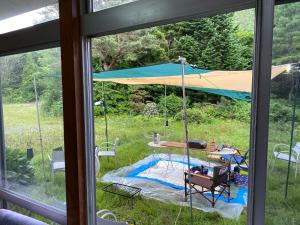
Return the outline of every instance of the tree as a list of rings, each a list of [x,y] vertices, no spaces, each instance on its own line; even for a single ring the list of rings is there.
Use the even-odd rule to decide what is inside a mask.
[[[38,18],[33,21],[34,24],[38,24],[49,21],[54,20],[59,18],[59,8],[58,4],[54,4],[43,8],[38,12],[39,16]]]
[[[126,68],[146,65],[149,64],[165,62],[167,59],[166,48],[167,44],[165,39],[163,33],[159,32],[156,28],[151,28],[153,29],[148,29],[137,31],[125,33],[97,38],[93,40],[92,46],[94,69],[97,71],[102,71],[121,68]]]
[[[273,42],[273,64],[282,64],[286,63],[299,62],[300,58],[300,2],[297,3],[280,5],[276,7],[274,21],[275,25],[274,29]]]
[[[232,14],[228,14],[224,15],[220,15],[212,17],[182,22],[176,24],[164,26],[162,30],[165,34],[168,40],[169,57],[175,59],[179,56],[185,56],[190,64],[196,64],[200,67],[211,69],[244,69],[249,68],[249,61],[251,62],[252,55],[249,60],[249,55],[242,54],[241,50],[244,43],[236,38],[237,27],[233,25],[233,18]]]

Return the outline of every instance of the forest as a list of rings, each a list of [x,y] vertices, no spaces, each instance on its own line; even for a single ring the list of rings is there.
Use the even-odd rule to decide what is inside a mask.
[[[0,58],[0,73],[4,113],[8,171],[14,171],[8,177],[11,187],[21,192],[27,192],[49,205],[54,200],[65,201],[65,185],[64,174],[55,174],[54,178],[49,175],[50,163],[41,156],[42,148],[49,155],[55,147],[63,146],[63,110],[60,48],[49,49],[4,57]],[[105,138],[105,120],[104,113],[107,108],[109,142],[120,137],[120,150],[117,164],[112,160],[102,160],[101,168],[97,178],[97,209],[113,209],[122,219],[133,218],[140,224],[150,224],[150,220],[157,224],[167,224],[178,219],[179,224],[187,224],[189,220],[189,210],[184,206],[180,217],[176,218],[180,207],[177,205],[144,198],[138,199],[133,210],[128,203],[117,197],[111,198],[102,191],[105,183],[100,180],[102,176],[116,169],[130,165],[152,154],[147,144],[155,132],[166,134],[165,138],[176,141],[183,141],[182,112],[182,87],[169,86],[165,97],[163,85],[126,85],[109,82],[93,82],[94,102],[103,101],[108,108],[94,106],[95,144],[101,144]],[[254,9],[171,24],[124,33],[92,38],[92,71],[96,73],[105,71],[139,67],[169,62],[177,63],[179,55],[185,57],[189,64],[199,68],[215,70],[251,70],[253,65],[254,29]],[[215,140],[221,143],[228,143],[245,151],[249,148],[251,101],[240,101],[222,96],[187,89],[187,109],[190,137],[196,139]],[[274,21],[273,65],[280,65],[288,63],[299,63],[300,55],[300,3],[276,6]],[[272,81],[270,112],[270,149],[279,142],[286,143],[290,136],[290,123],[292,116],[291,100],[292,78],[280,78]],[[274,204],[285,204],[280,196],[285,168],[285,164],[281,164],[267,182],[270,182],[267,210],[270,215],[266,224],[272,224],[282,218],[281,214],[288,215],[283,224],[291,223],[293,212],[299,210],[299,204],[291,197],[291,206],[272,209]],[[194,221],[201,221],[201,224],[245,224],[246,209],[238,220],[232,220],[197,210]],[[41,121],[44,147],[41,147],[38,136],[35,92],[41,108]],[[41,23],[58,17],[57,6],[45,8]],[[32,147],[35,156],[31,159],[27,159],[24,152]],[[203,153],[193,152],[191,156],[204,159]],[[291,196],[299,197],[298,189],[294,188]],[[171,149],[172,153],[185,155],[181,150]],[[296,121],[300,120],[299,106],[296,112]],[[165,115],[170,121],[169,127],[165,127]],[[102,5],[95,5],[96,9],[101,9]],[[157,153],[166,153],[160,148]],[[31,194],[33,190],[40,195]],[[46,168],[40,166],[46,162]],[[268,156],[272,156],[271,149]],[[121,0],[111,1],[116,3]],[[300,130],[298,125],[295,130]]]
[[[253,9],[239,12],[207,18],[181,22],[173,24],[92,39],[92,59],[94,72],[143,66],[168,62],[176,62],[179,56],[184,56],[189,64],[205,69],[224,70],[244,70],[252,68],[253,43],[254,32],[253,28],[254,20]],[[34,101],[34,95],[32,81],[34,76],[37,81],[37,91],[43,103],[42,110],[45,114],[56,116],[62,114],[61,88],[52,88],[61,86],[60,57],[60,49],[28,53],[0,58],[0,65],[1,69],[0,73],[3,91],[4,102],[13,103],[30,102]],[[300,46],[299,23],[300,7],[285,5],[276,11],[274,34],[273,61],[274,65],[295,62],[299,59]],[[163,87],[158,85],[148,86],[130,86],[110,83],[106,85],[107,104],[111,113],[141,113],[148,102],[160,103],[163,93]],[[220,96],[190,91],[190,105],[201,102],[215,103],[220,101]],[[103,94],[101,83],[94,83],[94,100],[99,100]],[[174,87],[169,90],[169,98],[180,95],[180,89]],[[50,16],[57,16],[50,7],[49,12]],[[49,19],[46,15],[44,19]],[[298,15],[292,17],[289,15]]]

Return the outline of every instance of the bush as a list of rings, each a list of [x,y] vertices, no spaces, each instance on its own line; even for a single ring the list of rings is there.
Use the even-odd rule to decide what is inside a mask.
[[[30,161],[27,158],[26,154],[18,149],[6,149],[6,154],[7,174],[7,180],[10,182],[15,182],[27,185],[31,183],[33,179],[34,175],[34,170],[32,166]]]
[[[177,96],[173,94],[166,96],[160,98],[158,105],[158,109],[161,114],[164,114],[165,112],[165,104],[166,104],[167,112],[168,116],[172,116],[173,117],[182,110],[182,98]],[[166,103],[165,102],[166,100]]]
[[[205,111],[198,108],[191,108],[187,109],[187,119],[188,123],[198,123],[196,124],[204,123],[208,123],[212,121],[212,119]],[[182,120],[182,116],[183,116],[182,112],[178,112],[174,118],[179,121]]]
[[[237,120],[243,122],[248,122],[250,121],[251,109],[251,104],[247,102],[241,101],[235,101],[224,99],[223,99],[221,103],[217,105],[209,106],[212,107],[206,110],[213,116],[213,117],[223,119],[228,119]]]
[[[284,123],[288,122],[292,120],[292,116],[293,110],[291,105],[288,101],[277,99],[276,100],[272,100],[270,104],[270,121],[279,123]],[[298,122],[299,117],[300,116],[296,115],[296,119]]]
[[[148,116],[154,116],[159,115],[159,112],[158,112],[156,103],[152,102],[148,103],[147,103],[144,108],[143,113],[143,115]]]
[[[53,82],[49,84],[49,86],[44,92],[42,96],[42,103],[41,108],[44,115],[51,116],[62,116],[63,112],[62,92],[61,86],[59,81],[53,81]]]
[[[249,122],[250,120],[250,111],[251,105],[247,102],[238,101],[222,100],[224,101],[220,104],[216,105],[196,105],[192,108],[187,109],[187,118],[189,122],[204,123],[210,122],[213,118],[237,120],[243,122]],[[176,115],[176,120],[181,120],[182,118],[182,114],[181,112]]]

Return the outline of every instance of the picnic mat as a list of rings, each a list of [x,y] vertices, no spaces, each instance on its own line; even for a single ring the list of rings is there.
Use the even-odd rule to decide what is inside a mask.
[[[180,205],[189,206],[189,202],[184,202],[184,172],[188,168],[186,156],[174,154],[153,154],[129,166],[123,167],[117,170],[108,172],[101,178],[101,182],[118,183],[142,188],[141,195],[147,198],[152,198],[161,201]],[[242,212],[247,203],[248,188],[232,184],[231,189],[231,195],[232,199],[228,202],[227,198],[222,196],[216,204],[215,208],[212,208],[210,203],[200,195],[196,194],[193,195],[193,207],[206,212],[216,212],[222,216],[228,218],[238,218]],[[191,166],[208,165],[208,162],[193,158],[190,158]],[[210,162],[210,167],[214,166],[214,164]],[[206,193],[209,198],[211,193]]]

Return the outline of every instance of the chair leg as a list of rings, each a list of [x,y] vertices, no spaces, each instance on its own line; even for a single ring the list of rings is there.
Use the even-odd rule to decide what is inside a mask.
[[[275,164],[276,160],[276,156],[273,161],[272,167],[271,170],[272,172],[274,169]]]
[[[187,188],[186,175],[185,178],[185,203],[187,200]]]
[[[297,177],[298,169],[298,163],[295,163],[295,179]]]
[[[214,190],[211,191],[212,195],[212,207],[213,209],[215,205],[215,201]]]

